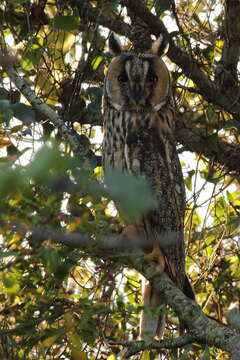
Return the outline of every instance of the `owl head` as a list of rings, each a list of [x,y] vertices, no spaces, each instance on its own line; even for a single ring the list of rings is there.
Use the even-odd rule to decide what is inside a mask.
[[[166,103],[169,99],[170,95],[170,79],[168,70],[165,64],[161,58],[167,51],[168,47],[168,43],[162,35],[153,43],[151,54],[137,54],[123,51],[120,41],[114,33],[111,33],[109,40],[109,47],[114,56],[110,64],[105,78],[104,89],[104,106],[109,106],[119,111],[137,111],[152,112],[159,111]]]

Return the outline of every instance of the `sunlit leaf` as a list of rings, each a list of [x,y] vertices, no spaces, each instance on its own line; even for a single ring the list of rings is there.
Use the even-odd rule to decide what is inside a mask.
[[[92,65],[93,70],[97,70],[97,69],[99,66],[103,61],[103,57],[101,56],[99,56],[93,60],[91,65]]]
[[[192,171],[188,171],[188,175],[184,180],[185,183],[187,187],[191,192],[192,188],[192,178],[195,173],[195,170],[190,170]]]
[[[141,359],[144,360],[151,360],[150,351],[146,350],[144,351],[143,352],[141,356]]]
[[[116,360],[116,356],[112,354],[108,356],[107,359],[108,360]]]
[[[6,292],[9,294],[14,294],[18,293],[20,289],[19,282],[15,273],[11,272],[9,272],[5,274],[4,275],[2,278],[4,286],[5,284]]]
[[[16,133],[22,130],[23,129],[23,125],[19,125],[11,127],[10,131],[12,135],[13,134]]]
[[[24,69],[29,71],[29,70],[33,69],[36,65],[38,65],[42,57],[44,50],[43,46],[42,45],[42,39],[36,37],[36,38],[33,39],[29,41],[27,49],[21,62]]]
[[[50,347],[52,345],[57,342],[57,340],[63,336],[66,332],[67,331],[63,328],[61,327],[59,328],[50,328],[45,330],[44,339],[39,343],[40,348],[46,347]]]
[[[0,139],[0,148],[8,147],[13,145],[11,141],[9,140],[4,139]]]

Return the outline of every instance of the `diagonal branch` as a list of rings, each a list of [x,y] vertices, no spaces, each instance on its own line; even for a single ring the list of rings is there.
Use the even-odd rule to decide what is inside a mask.
[[[94,7],[89,5],[89,1],[76,0],[72,0],[71,2],[73,6],[77,6],[81,18],[86,19],[90,22],[101,25],[115,32],[125,36],[130,36],[131,34],[131,26],[126,23],[119,17],[118,18],[110,16],[108,17],[104,16],[104,13],[100,10],[99,12],[99,8],[98,6]]]
[[[191,118],[192,116],[192,112],[187,112],[184,114],[178,114],[176,124],[176,132],[175,136],[177,141],[184,145],[184,149],[189,151],[194,152],[205,155],[209,159],[222,165],[226,171],[230,171],[236,174],[240,175],[240,164],[239,160],[240,156],[240,145],[236,144],[231,144],[218,138],[217,135],[207,135],[205,130],[196,126],[192,124]]]
[[[26,325],[21,325],[17,326],[14,328],[0,329],[0,338],[6,335],[10,335],[22,333],[24,331],[28,330],[32,330],[33,328],[46,321],[51,322],[55,320],[64,314],[65,310],[62,306],[61,308],[56,309],[54,313],[50,315],[47,316],[47,315],[40,317],[35,320],[25,324]]]
[[[180,143],[184,145],[185,149],[194,152],[201,153],[210,159],[223,165],[227,170],[239,173],[240,171],[240,165],[239,161],[240,155],[240,146],[229,144],[226,142],[219,140],[217,141],[216,146],[211,146],[211,141],[209,141],[209,137],[206,137],[203,130],[192,125],[191,120],[191,112],[184,115],[179,114],[177,117],[177,125],[176,138]],[[76,135],[73,131],[66,126],[62,118],[49,106],[39,99],[28,83],[22,78],[14,67],[13,63],[5,64],[4,68],[9,77],[20,91],[34,108],[49,119],[59,131],[61,133],[62,137],[67,139],[76,155],[80,154],[80,156],[86,164],[88,160],[83,145],[80,144]],[[0,56],[4,56],[0,51]]]
[[[42,241],[48,237],[58,243],[81,249],[91,256],[92,255],[104,257],[114,257],[118,256],[119,261],[126,266],[131,266],[141,273],[149,280],[153,283],[154,289],[159,292],[167,304],[172,308],[182,321],[186,324],[189,331],[187,336],[178,340],[181,341],[192,339],[200,344],[212,346],[228,351],[231,355],[233,360],[239,360],[240,356],[240,334],[224,325],[210,319],[202,312],[200,306],[190,299],[185,296],[182,292],[169,278],[166,273],[160,273],[155,264],[146,260],[143,255],[137,256],[136,251],[129,252],[134,249],[134,244],[138,243],[138,239],[132,239],[132,242],[124,243],[123,236],[116,234],[111,234],[99,235],[95,240],[90,234],[84,233],[85,234],[77,233],[65,234],[57,233],[48,228],[40,228],[33,232],[34,240]],[[126,253],[126,246],[128,247]]]
[[[29,84],[22,78],[12,63],[8,63],[3,61],[2,62],[3,67],[6,72],[11,80],[15,85],[18,89],[25,97],[34,108],[48,118],[59,131],[62,137],[67,139],[72,148],[73,152],[81,156],[82,160],[86,160],[88,159],[84,156],[85,150],[84,148],[79,142],[75,132],[65,125],[64,120],[49,106],[42,101],[35,93],[31,88]],[[3,54],[0,50],[0,59],[8,58],[8,55]]]
[[[167,55],[176,64],[183,69],[184,73],[192,79],[197,85],[201,91],[205,94],[207,93],[211,98],[215,97],[215,87],[206,74],[201,70],[200,66],[196,63],[192,57],[177,46],[175,44],[171,38],[164,24],[160,19],[150,12],[146,5],[142,1],[134,0],[122,0],[121,3],[125,6],[133,11],[148,25],[152,32],[155,36],[159,36],[160,33],[163,33],[169,41],[170,47]]]
[[[205,98],[207,100],[214,103],[218,106],[222,107],[227,110],[231,112],[236,113],[240,111],[240,101],[236,101],[236,96],[229,98],[224,92],[219,95],[219,92],[214,82],[203,72],[198,64],[192,57],[192,56],[185,52],[174,43],[163,22],[153,14],[152,14],[143,1],[133,0],[122,0],[121,3],[123,5],[135,12],[149,27],[149,28],[154,35],[158,36],[162,32],[169,41],[170,49],[169,47],[168,56],[172,62],[178,65],[189,78],[192,79]],[[236,0],[232,0],[233,2]]]
[[[110,346],[111,345],[121,345],[127,348],[128,348],[127,352],[124,354],[126,358],[128,358],[142,351],[147,350],[152,350],[171,349],[181,347],[190,344],[194,341],[194,337],[192,335],[188,334],[184,334],[176,338],[172,338],[166,339],[159,341],[154,340],[150,342],[147,343],[143,341],[121,342],[117,342],[109,341]]]
[[[215,346],[216,347],[228,351],[231,355],[233,360],[239,360],[240,356],[240,334],[219,323],[208,318],[201,310],[198,304],[186,297],[173,283],[165,273],[159,274],[153,264],[144,264],[143,266],[133,261],[135,269],[142,272],[147,279],[152,281],[154,287],[161,295],[166,302],[176,313],[179,317],[187,326],[189,330],[189,334],[193,336],[195,341],[203,345]]]

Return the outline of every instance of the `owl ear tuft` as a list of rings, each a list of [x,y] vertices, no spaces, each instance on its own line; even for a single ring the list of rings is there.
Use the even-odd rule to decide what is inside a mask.
[[[169,48],[169,44],[167,39],[161,34],[160,34],[159,38],[155,41],[154,42],[152,46],[152,53],[153,55],[162,56],[166,54]]]
[[[109,39],[109,49],[114,56],[115,56],[119,55],[122,51],[122,47],[121,43],[119,39],[115,34],[116,33],[111,32]]]

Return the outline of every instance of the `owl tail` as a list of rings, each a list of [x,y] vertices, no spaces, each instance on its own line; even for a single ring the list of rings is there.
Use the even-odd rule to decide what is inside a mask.
[[[140,323],[140,332],[139,334],[140,340],[144,340],[146,341],[155,339],[161,339],[164,331],[165,327],[166,307],[164,302],[161,298],[160,295],[155,292],[152,286],[149,281],[144,278],[142,282],[143,292],[142,300],[144,308],[141,314]]]
[[[166,304],[158,293],[154,291],[153,287],[149,281],[143,278],[142,283],[143,291],[142,300],[144,308],[141,314],[140,323],[140,329],[139,336],[140,340],[149,341],[155,339],[153,338],[160,340],[163,334],[165,328],[166,308]],[[183,288],[183,293],[192,300],[195,300],[195,295],[188,279],[187,276],[185,276]],[[187,327],[184,322],[180,322],[180,333],[182,333]]]

